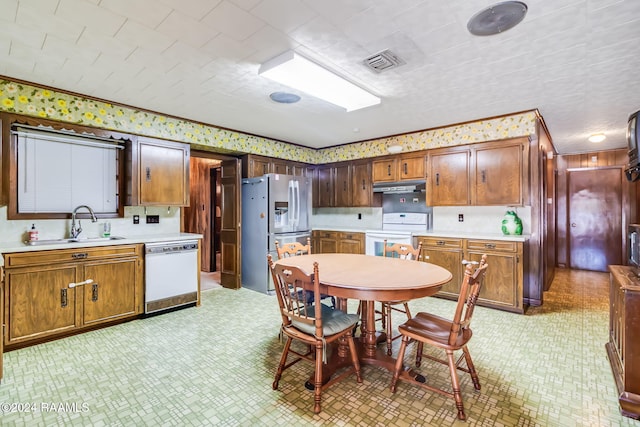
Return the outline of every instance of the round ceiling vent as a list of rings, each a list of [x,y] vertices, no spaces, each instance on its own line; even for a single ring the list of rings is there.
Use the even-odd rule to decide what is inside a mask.
[[[301,97],[297,95],[292,93],[282,92],[275,92],[270,94],[270,98],[275,102],[279,103],[290,104],[300,101]]]
[[[469,21],[467,25],[468,31],[472,34],[479,36],[486,36],[498,34],[511,29],[523,20],[527,12],[527,5],[519,1],[507,1],[492,5],[475,14]]]

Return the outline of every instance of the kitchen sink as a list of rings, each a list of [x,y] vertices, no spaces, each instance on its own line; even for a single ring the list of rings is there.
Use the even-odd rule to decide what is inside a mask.
[[[103,237],[83,238],[67,238],[55,239],[43,240],[29,241],[25,241],[25,244],[32,246],[48,245],[57,244],[65,244],[79,242],[102,242],[125,239],[125,237],[117,236],[111,236],[107,237]]]

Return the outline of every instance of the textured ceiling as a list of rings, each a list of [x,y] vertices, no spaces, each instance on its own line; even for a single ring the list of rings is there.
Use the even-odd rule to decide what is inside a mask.
[[[640,0],[526,0],[529,10],[521,25],[492,37],[474,37],[465,29],[470,16],[495,2],[471,0],[0,0],[0,75],[62,89],[123,104],[307,146],[319,148],[538,108],[547,124],[557,151],[563,154],[625,147],[626,118],[640,107]],[[269,100],[270,93],[289,89],[257,75],[261,63],[291,48],[325,65],[383,98],[380,105],[350,112],[303,94],[298,104],[282,105]],[[404,66],[378,74],[364,67],[362,59],[388,48],[407,62]],[[587,142],[588,135],[603,131],[608,139],[597,145]]]

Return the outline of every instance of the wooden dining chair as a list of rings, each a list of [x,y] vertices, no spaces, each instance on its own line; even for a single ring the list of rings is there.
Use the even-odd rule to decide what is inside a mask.
[[[406,348],[410,340],[418,341],[416,360],[416,366],[420,366],[423,356],[443,364],[448,365],[451,377],[452,391],[441,389],[419,381],[413,378],[402,378],[403,381],[407,381],[455,400],[459,420],[466,420],[457,370],[469,373],[475,389],[480,390],[481,386],[467,345],[473,335],[470,325],[476,302],[483,283],[484,276],[488,267],[486,255],[483,255],[478,267],[473,269],[477,262],[466,262],[466,267],[453,318],[449,320],[433,314],[421,312],[411,319],[398,327],[402,338],[390,388],[394,394],[403,366],[403,360]],[[446,360],[423,353],[424,343],[444,350],[446,354]],[[463,350],[456,362],[453,354],[458,350]],[[464,358],[466,367],[460,364]]]
[[[314,413],[321,412],[321,395],[323,390],[350,374],[355,372],[358,384],[362,382],[360,366],[352,332],[359,320],[359,316],[331,308],[321,303],[310,303],[307,294],[311,293],[315,295],[314,301],[320,301],[320,283],[318,262],[314,263],[313,273],[309,274],[296,267],[279,265],[273,262],[271,255],[268,255],[268,262],[274,283],[282,320],[281,328],[286,340],[283,352],[276,373],[272,388],[277,389],[283,371],[302,360],[307,360],[315,363],[314,386]],[[323,367],[327,362],[327,345],[344,338],[348,344],[351,360],[353,366],[336,375],[323,385]],[[293,339],[307,344],[309,350],[305,353],[294,350],[291,346]],[[296,358],[287,364],[287,359],[290,354]]]
[[[381,314],[382,326],[386,331],[387,354],[392,355],[392,342],[402,336],[399,334],[393,337],[392,318],[392,312],[395,311],[403,313],[407,316],[407,319],[411,319],[411,313],[408,305],[408,301],[388,301],[382,302],[380,314]],[[422,249],[422,242],[419,242],[417,249],[411,245],[398,243],[387,246],[387,240],[384,240],[384,246],[383,255],[386,257],[393,257],[411,260],[419,260]]]
[[[311,241],[309,237],[307,237],[307,243],[306,245],[296,242],[284,243],[281,247],[278,240],[275,241],[275,245],[278,259],[282,259],[286,257],[308,254],[311,254]],[[321,299],[325,300],[330,298],[332,307],[336,309],[336,302],[334,297],[326,294],[321,294]],[[314,295],[313,294],[309,294],[308,297],[313,299]],[[313,303],[313,300],[309,301]]]

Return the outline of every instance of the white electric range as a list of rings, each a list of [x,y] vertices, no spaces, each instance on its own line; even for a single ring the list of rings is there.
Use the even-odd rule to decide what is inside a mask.
[[[382,230],[366,230],[365,253],[368,255],[383,256],[383,248],[385,239],[388,244],[400,243],[413,245],[413,235],[423,233],[431,229],[432,225],[432,213],[395,212],[393,213],[383,213]]]

